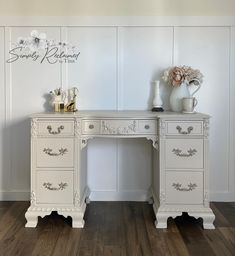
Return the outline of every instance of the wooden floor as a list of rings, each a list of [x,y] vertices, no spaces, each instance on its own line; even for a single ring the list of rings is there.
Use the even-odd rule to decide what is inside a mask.
[[[24,214],[28,206],[28,202],[0,202],[0,256],[13,256],[20,255],[24,256],[33,255],[47,256],[52,255],[58,256],[87,255],[99,256],[118,255],[132,256],[139,255],[149,256],[154,255],[178,255],[182,256],[187,255],[204,256],[216,255],[220,256],[227,255],[235,255],[235,203],[213,203],[211,206],[216,216],[215,224],[216,230],[202,230],[201,219],[197,220],[185,214],[183,216],[168,220],[168,229],[165,230],[155,229],[154,222],[154,213],[150,204],[139,202],[92,202],[88,205],[85,216],[86,225],[84,229],[71,229],[71,219],[60,216],[55,213],[42,219],[40,217],[37,228],[24,228],[25,222]]]

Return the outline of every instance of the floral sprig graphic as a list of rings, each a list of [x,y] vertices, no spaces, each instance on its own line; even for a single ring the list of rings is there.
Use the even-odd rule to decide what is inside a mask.
[[[36,30],[32,30],[29,37],[24,38],[20,36],[15,44],[15,47],[21,47],[25,49],[29,49],[32,52],[36,51],[36,52],[40,50],[44,50],[50,47],[57,47],[61,49],[65,49],[73,52],[77,50],[77,47],[65,41],[59,41],[52,39],[47,39],[46,33],[40,33]]]
[[[162,79],[169,84],[173,86],[179,86],[185,81],[189,84],[200,85],[203,81],[203,76],[201,72],[197,69],[194,69],[188,66],[176,66],[168,68],[166,71],[165,71],[163,76]]]

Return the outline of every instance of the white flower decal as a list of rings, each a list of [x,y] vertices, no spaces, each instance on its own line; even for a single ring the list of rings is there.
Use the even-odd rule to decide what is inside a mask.
[[[44,50],[50,47],[57,47],[61,49],[65,49],[69,51],[73,52],[77,50],[77,47],[72,45],[69,43],[65,41],[64,42],[60,41],[57,41],[53,39],[49,40],[46,35],[45,33],[40,33],[36,30],[32,30],[29,37],[27,38],[20,37],[18,38],[16,43],[15,44],[16,47],[21,47],[27,49],[28,49],[32,52],[36,51],[36,52],[42,49],[43,50],[44,48]]]
[[[46,34],[44,33],[39,33],[38,31],[34,30],[31,33],[31,37],[29,47],[31,51],[36,51],[40,49],[45,49],[47,47]]]

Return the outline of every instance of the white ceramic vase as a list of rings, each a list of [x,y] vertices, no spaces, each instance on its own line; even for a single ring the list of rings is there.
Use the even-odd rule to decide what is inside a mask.
[[[171,93],[170,98],[170,106],[172,111],[177,112],[181,112],[182,110],[182,98],[186,97],[190,97],[190,93],[188,87],[188,83],[184,81],[180,86],[174,86]]]

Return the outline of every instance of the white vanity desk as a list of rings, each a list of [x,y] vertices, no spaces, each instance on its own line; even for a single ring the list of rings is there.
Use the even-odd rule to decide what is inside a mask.
[[[79,111],[75,113],[41,113],[32,115],[31,120],[31,204],[25,215],[27,220],[26,227],[36,227],[39,216],[43,217],[54,211],[66,217],[71,215],[73,228],[81,228],[85,225],[83,218],[89,197],[89,189],[87,185],[87,170],[81,156],[85,151],[89,139],[96,137],[119,138],[145,138],[151,141],[156,152],[156,156],[152,178],[152,184],[150,195],[153,200],[153,206],[156,216],[156,228],[167,228],[167,217],[176,217],[185,212],[192,216],[203,218],[203,226],[207,229],[213,229],[214,214],[210,208],[208,199],[209,191],[209,116],[204,114],[185,114],[169,112],[157,113],[142,111]]]

